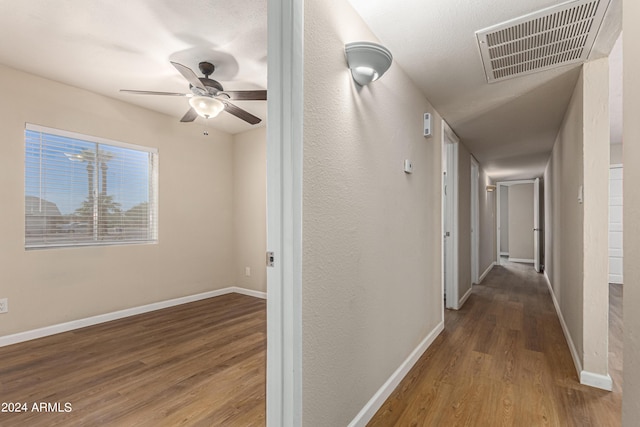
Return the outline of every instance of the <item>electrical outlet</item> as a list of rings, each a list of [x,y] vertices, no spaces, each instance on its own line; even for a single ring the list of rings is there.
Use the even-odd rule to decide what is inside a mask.
[[[251,271],[250,267],[245,267],[245,276],[250,277],[251,275]]]
[[[1,298],[0,301],[0,313],[7,313],[8,311],[8,299],[6,298]]]

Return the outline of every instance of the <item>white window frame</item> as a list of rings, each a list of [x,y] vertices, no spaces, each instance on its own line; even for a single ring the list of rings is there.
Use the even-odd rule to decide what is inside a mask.
[[[100,145],[134,150],[151,154],[152,158],[149,167],[149,203],[150,208],[148,228],[150,236],[146,239],[120,240],[100,240],[96,239],[88,241],[68,242],[34,243],[27,243],[26,211],[25,215],[25,250],[40,249],[47,249],[67,247],[81,247],[149,244],[158,244],[158,214],[159,209],[158,196],[158,185],[159,153],[157,148],[126,143],[96,136],[83,134],[29,123],[25,123],[24,146],[26,162],[26,151],[27,147],[26,132],[30,131],[53,135],[59,137],[70,138]],[[27,193],[26,183],[27,175],[27,170],[25,165],[24,177],[25,181],[24,195],[26,201]]]

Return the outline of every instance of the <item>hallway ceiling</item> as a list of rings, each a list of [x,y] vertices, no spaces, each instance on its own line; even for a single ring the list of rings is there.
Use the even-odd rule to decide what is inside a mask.
[[[178,121],[187,109],[186,99],[179,97],[142,96],[119,93],[119,89],[184,92],[188,89],[185,80],[168,61],[177,61],[197,71],[197,63],[207,59],[218,67],[212,77],[221,82],[226,89],[265,89],[267,85],[266,41],[267,37],[266,0],[188,0],[140,0],[124,3],[105,0],[41,0],[17,1],[1,0],[3,12],[0,16],[0,63],[31,73],[170,115]],[[486,81],[475,36],[476,31],[513,18],[561,3],[563,0],[491,0],[434,2],[419,0],[385,1],[349,0],[384,44],[392,51],[396,64],[406,71],[494,179],[518,179],[541,175],[579,72],[579,66],[574,65],[490,84]],[[612,0],[590,59],[607,56],[620,29],[621,8],[620,0]],[[243,132],[253,127],[223,112],[218,118],[206,121],[200,117],[192,124],[217,128],[229,133]],[[238,105],[266,121],[266,101],[237,101]]]
[[[475,35],[476,31],[552,6],[566,2],[566,0],[528,0],[524,1],[502,0],[452,0],[437,2],[418,0],[404,0],[400,2],[361,0],[349,0],[383,44],[392,52],[395,62],[406,72],[445,119],[492,178],[499,180],[521,179],[541,176],[580,72],[580,65],[572,65],[489,84],[486,79]],[[612,0],[589,60],[608,56],[621,29],[621,0]]]

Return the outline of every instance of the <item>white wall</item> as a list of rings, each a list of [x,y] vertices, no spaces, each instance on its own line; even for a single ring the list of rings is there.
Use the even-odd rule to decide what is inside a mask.
[[[234,282],[232,240],[232,139],[230,135],[210,129],[208,137],[203,136],[202,125],[184,124],[173,118],[82,90],[0,66],[0,127],[3,136],[0,146],[0,197],[2,204],[0,216],[0,296],[9,298],[10,311],[0,319],[0,335],[6,335],[128,308],[231,286]],[[25,122],[141,145],[157,147],[159,152],[159,243],[155,245],[137,245],[24,251],[24,130]]]
[[[266,128],[262,127],[257,129],[234,135],[233,140],[233,200],[234,250],[234,269],[235,285],[243,288],[262,292],[266,292],[266,268],[265,264],[266,240]],[[250,270],[250,276],[245,275],[247,266]]]
[[[607,58],[585,64],[576,86],[544,175],[546,271],[575,350],[574,354],[578,369],[604,380],[608,375],[607,357],[608,317],[608,288],[601,285],[607,282],[607,211],[608,185],[609,148],[608,139],[608,87]],[[580,204],[577,197],[580,186],[584,187],[584,201]]]
[[[534,212],[533,199],[534,195],[532,182],[522,184],[509,185],[508,208],[508,226],[509,234],[508,236],[509,258],[519,260],[533,260],[534,256],[534,238],[533,234],[534,216]]]
[[[623,426],[628,427],[636,426],[640,417],[640,310],[636,309],[640,306],[640,264],[640,193],[636,185],[624,185],[624,216],[625,220],[624,241],[624,274],[626,285],[624,291],[624,376],[622,415]],[[640,28],[636,19],[640,14],[640,3],[635,0],[623,0],[624,13],[623,17],[624,57],[624,138],[624,156],[625,160],[624,183],[640,183],[640,122],[637,118],[640,114],[640,82],[637,77],[640,72]]]
[[[344,44],[351,41],[376,39],[346,0],[307,0],[305,6],[304,107],[302,313],[303,355],[303,425],[317,427],[347,425],[418,345],[436,328],[443,318],[441,275],[441,140],[440,117],[396,63],[381,79],[366,87],[358,87],[351,77],[344,55]],[[422,137],[423,112],[431,112],[434,130],[432,138]],[[403,159],[413,160],[414,172],[410,176],[403,172]]]

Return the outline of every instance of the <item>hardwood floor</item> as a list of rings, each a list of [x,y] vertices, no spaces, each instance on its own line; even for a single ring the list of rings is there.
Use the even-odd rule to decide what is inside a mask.
[[[616,384],[612,393],[580,385],[572,359],[543,276],[536,273],[529,265],[510,263],[505,266],[496,266],[482,284],[475,286],[471,297],[460,311],[447,311],[445,315],[445,329],[396,389],[370,422],[369,426],[589,426],[607,427],[621,425],[621,395],[619,371],[611,373]],[[613,339],[611,347],[614,353],[619,350]]]
[[[0,348],[0,402],[27,403],[27,413],[0,413],[1,426],[173,426],[253,426],[265,424],[266,305],[264,300],[236,294],[230,294],[22,343]],[[33,403],[51,403],[50,412],[33,412]],[[71,412],[64,412],[67,401],[71,406]]]

